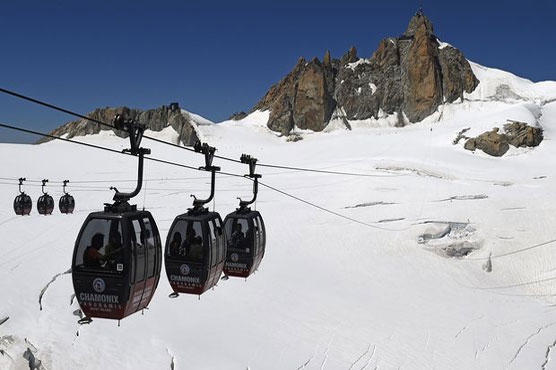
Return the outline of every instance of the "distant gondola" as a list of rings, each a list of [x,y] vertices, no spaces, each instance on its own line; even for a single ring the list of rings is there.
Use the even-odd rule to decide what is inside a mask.
[[[121,319],[147,307],[155,293],[160,277],[162,254],[160,234],[152,215],[147,211],[138,211],[136,205],[129,205],[129,200],[138,194],[142,186],[144,154],[150,154],[150,149],[139,148],[145,127],[131,120],[125,120],[118,114],[114,120],[114,127],[126,130],[130,137],[131,149],[125,150],[139,158],[138,177],[136,188],[132,193],[121,193],[115,187],[114,204],[105,204],[104,211],[91,213],[84,222],[75,244],[72,263],[72,278],[76,297],[82,310],[86,317],[83,321],[87,321],[93,317],[113,319]]]
[[[16,215],[29,215],[32,209],[32,199],[26,193],[21,190],[21,187],[26,179],[24,178],[19,178],[19,190],[20,194],[15,197],[13,205]]]
[[[253,179],[253,198],[249,201],[242,201],[240,198],[240,204],[237,210],[227,215],[224,221],[227,244],[227,254],[224,269],[225,276],[241,277],[246,278],[258,269],[265,252],[266,240],[266,232],[263,220],[259,212],[251,209],[247,206],[255,202],[258,191],[258,179],[262,176],[255,173],[255,167],[257,160],[247,155],[242,155],[241,162],[249,164],[250,174],[245,176]]]
[[[43,195],[39,197],[38,201],[37,202],[37,207],[39,214],[44,215],[51,215],[54,209],[54,201],[53,197],[48,194],[48,193],[44,191],[44,187],[45,187],[48,180],[43,178],[42,183],[42,191]]]
[[[63,192],[64,194],[60,197],[59,202],[59,209],[61,213],[66,214],[72,214],[74,210],[75,206],[75,201],[73,196],[66,192],[66,187],[69,182],[69,180],[64,180],[63,183]]]
[[[205,166],[200,168],[211,172],[211,192],[209,197],[205,200],[194,198],[193,207],[183,214],[176,217],[168,233],[165,248],[165,268],[169,282],[174,292],[171,296],[176,296],[180,293],[196,294],[200,295],[217,284],[222,273],[226,252],[226,244],[220,215],[216,212],[211,212],[203,206],[210,202],[214,196],[215,186],[215,173],[221,169],[212,165],[215,148],[197,142],[194,147],[196,151],[205,154]]]

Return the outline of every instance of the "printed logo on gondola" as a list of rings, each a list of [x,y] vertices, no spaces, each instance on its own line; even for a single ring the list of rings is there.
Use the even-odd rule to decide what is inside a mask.
[[[231,260],[234,262],[238,262],[239,258],[239,255],[236,253],[232,253],[231,256]]]
[[[188,275],[190,272],[190,268],[187,264],[183,264],[180,266],[180,270],[182,274],[183,275]]]
[[[101,278],[95,278],[93,282],[93,288],[97,293],[101,293],[104,292],[106,286],[104,280]]]

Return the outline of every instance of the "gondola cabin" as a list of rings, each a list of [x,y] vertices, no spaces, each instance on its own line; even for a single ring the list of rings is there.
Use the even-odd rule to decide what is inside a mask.
[[[165,269],[171,286],[175,293],[186,293],[199,295],[216,285],[222,273],[226,252],[225,236],[222,227],[222,223],[219,213],[203,210],[192,210],[176,217],[169,231],[165,248]]]
[[[16,214],[21,216],[25,215],[29,215],[32,209],[32,202],[31,197],[24,193],[20,193],[22,194],[17,195],[14,201],[13,207]]]
[[[51,215],[54,209],[54,198],[44,191],[44,188],[48,180],[44,179],[46,180],[42,180],[42,189],[43,195],[39,197],[38,201],[37,202],[37,207],[39,214],[44,215]]]
[[[69,180],[64,180],[63,183],[63,193],[64,193],[59,200],[59,209],[61,213],[66,214],[72,214],[74,210],[75,206],[75,201],[73,196],[66,192],[66,187],[69,182]]]
[[[20,194],[15,197],[13,205],[14,211],[17,215],[23,216],[25,215],[29,215],[32,209],[32,202],[31,197],[21,190],[21,187],[26,179],[24,178],[19,178],[19,190]]]
[[[238,210],[226,216],[224,223],[227,242],[227,251],[226,260],[224,266],[224,273],[229,276],[246,278],[258,269],[265,252],[266,238],[265,226],[262,217],[258,211],[253,211],[247,208]]]
[[[75,202],[74,197],[68,194],[64,194],[60,199],[59,202],[59,209],[61,213],[66,214],[72,214],[74,210],[75,206]]]
[[[75,245],[72,263],[72,279],[77,300],[85,316],[114,319],[121,319],[148,306],[155,292],[160,277],[162,254],[159,232],[152,216],[149,211],[136,211],[135,207],[128,212],[113,212],[107,210],[90,214],[81,228]]]
[[[51,195],[46,194],[42,194],[44,195],[40,196],[37,202],[37,207],[39,214],[44,215],[51,215],[54,209],[54,200]]]

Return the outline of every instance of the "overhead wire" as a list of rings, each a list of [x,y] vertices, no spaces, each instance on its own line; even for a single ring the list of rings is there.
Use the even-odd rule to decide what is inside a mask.
[[[0,87],[0,92],[55,110],[86,120],[87,120],[112,129],[116,128],[112,125],[97,119],[78,113],[44,101],[34,98]],[[318,173],[334,175],[367,177],[396,177],[401,175],[380,175],[364,173],[357,173],[325,170],[299,167],[282,165],[259,163],[256,165],[263,167],[282,169],[297,171]],[[192,152],[195,152],[195,150],[182,145],[176,144],[147,135],[143,135],[143,138],[174,147]],[[236,163],[241,163],[241,161],[230,157],[215,155],[216,158]]]
[[[487,257],[477,257],[473,258],[469,257],[466,257],[465,260],[472,261],[484,261],[489,259],[493,259],[500,258],[525,252],[534,249],[538,248],[554,243],[556,243],[556,239],[553,239],[543,242],[530,246],[520,249],[500,254]]]
[[[310,206],[352,222],[372,228],[387,231],[402,231],[407,229],[412,226],[409,226],[403,229],[394,229],[384,228],[347,216],[341,214],[286,192],[265,183],[259,182],[260,185]],[[83,146],[119,154],[133,156],[133,154],[102,146],[69,139],[50,134],[6,124],[0,123],[0,127],[17,131],[50,138]],[[197,171],[205,171],[199,168],[153,157],[145,157],[145,159],[156,162],[180,167]],[[228,172],[219,171],[218,173],[227,176],[243,178],[253,181],[251,178],[241,175]]]

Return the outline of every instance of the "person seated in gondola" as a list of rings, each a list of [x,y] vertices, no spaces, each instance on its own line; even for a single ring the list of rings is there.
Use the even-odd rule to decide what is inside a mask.
[[[115,269],[118,263],[122,263],[123,259],[123,248],[121,235],[119,231],[113,231],[109,237],[109,241],[104,250],[105,254],[104,253],[104,258],[107,263],[107,267],[110,269]]]
[[[169,252],[171,257],[176,257],[180,256],[180,248],[182,244],[182,238],[181,234],[182,233],[176,232],[171,242],[170,241]]]
[[[242,224],[238,223],[234,225],[234,230],[231,235],[231,244],[232,248],[237,248],[235,249],[243,248],[243,242],[245,238],[245,236],[242,229]]]
[[[179,257],[190,257],[191,259],[202,260],[203,258],[203,241],[201,237],[196,235],[196,230],[192,228],[187,230],[186,237],[179,250]]]
[[[104,244],[104,235],[101,233],[96,233],[91,240],[91,245],[87,247],[84,252],[83,259],[83,265],[86,267],[101,267],[104,261],[105,261],[105,257],[100,251]]]

